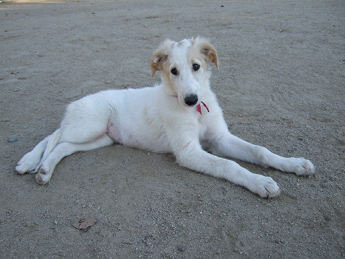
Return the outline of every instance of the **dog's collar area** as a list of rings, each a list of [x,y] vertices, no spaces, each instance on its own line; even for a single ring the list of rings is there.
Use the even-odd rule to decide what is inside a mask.
[[[209,112],[209,109],[206,104],[202,101],[201,102],[201,103],[197,105],[196,108],[196,109],[200,114],[201,116],[202,114],[202,109],[201,104],[206,108],[207,112]]]

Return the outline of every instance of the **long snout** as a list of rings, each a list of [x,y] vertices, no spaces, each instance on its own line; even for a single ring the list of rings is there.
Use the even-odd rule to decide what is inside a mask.
[[[185,105],[189,106],[193,106],[197,104],[199,100],[199,96],[200,86],[198,82],[191,76],[189,78],[185,80],[181,80],[180,83],[179,91],[178,91],[181,98],[181,101],[183,101]]]

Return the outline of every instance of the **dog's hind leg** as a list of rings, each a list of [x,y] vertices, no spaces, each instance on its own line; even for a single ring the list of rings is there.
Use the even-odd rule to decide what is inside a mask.
[[[40,169],[36,177],[38,183],[44,184],[49,181],[57,164],[62,158],[71,154],[77,151],[85,151],[113,144],[113,140],[107,135],[107,129],[110,118],[116,110],[107,100],[106,95],[109,93],[101,92],[96,94],[87,96],[72,103],[67,106],[65,114],[59,128],[51,135],[42,141],[27,155],[20,162],[17,167],[19,174],[29,170],[35,171],[35,168]]]
[[[309,160],[302,158],[297,158],[291,157],[289,158],[280,156],[271,152],[267,148],[249,143],[227,132],[219,137],[214,137],[212,140],[212,146],[211,150],[216,153],[225,156],[261,165],[266,167],[270,167],[275,168],[281,171],[286,172],[294,173],[297,175],[311,175],[315,173],[315,169],[313,165]]]
[[[36,177],[36,181],[41,184],[49,182],[55,168],[62,158],[78,151],[85,151],[102,147],[112,144],[113,140],[106,134],[109,119],[112,111],[106,103],[102,102],[102,99],[97,94],[95,95],[87,96],[68,105],[65,115],[61,123],[58,140],[52,141],[51,146],[48,142],[47,149],[48,151],[44,154],[40,168]],[[48,150],[49,145],[52,150]]]
[[[63,142],[58,144],[42,163],[37,173],[36,178],[37,183],[41,184],[45,184],[49,182],[56,166],[63,158],[72,154],[78,151],[86,151],[106,146],[110,145],[114,142],[110,137],[105,134],[100,137],[92,141],[85,143],[79,143]]]
[[[45,138],[41,141],[29,152],[24,155],[17,164],[15,170],[16,170],[18,174],[23,174],[28,172],[30,173],[34,173],[36,172],[41,160],[43,154],[46,149],[49,139],[51,135]]]

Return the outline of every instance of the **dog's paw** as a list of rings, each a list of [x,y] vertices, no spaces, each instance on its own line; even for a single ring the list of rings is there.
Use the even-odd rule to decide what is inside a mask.
[[[43,167],[40,167],[37,174],[36,174],[35,178],[37,183],[41,185],[43,185],[49,183],[51,176],[50,174],[45,171],[45,170],[41,168]]]
[[[272,198],[278,196],[280,193],[280,189],[277,183],[270,177],[266,177],[261,175],[257,175],[255,181],[254,183],[253,181],[253,188],[250,188],[250,190],[258,194],[260,197],[265,198]]]
[[[23,156],[17,164],[15,168],[16,172],[19,174],[32,173],[36,173],[37,171],[37,160],[38,160],[35,155],[31,151]]]
[[[16,170],[17,174],[22,174],[20,175],[27,173],[28,171],[28,167],[26,165],[19,162],[18,163],[15,168],[15,172]]]
[[[295,164],[293,172],[297,175],[299,176],[303,176],[311,175],[315,174],[315,168],[313,164],[309,160],[302,158],[293,158]]]

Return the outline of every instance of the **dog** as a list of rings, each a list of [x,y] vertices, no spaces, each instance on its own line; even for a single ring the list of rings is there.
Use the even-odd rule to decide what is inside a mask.
[[[108,90],[89,95],[69,104],[59,128],[40,142],[17,163],[16,170],[20,175],[27,172],[36,173],[36,180],[38,184],[45,184],[49,182],[56,166],[63,158],[77,151],[85,151],[107,146],[117,143],[131,147],[157,152],[174,154],[179,165],[198,172],[225,179],[235,184],[242,186],[264,198],[271,198],[279,195],[280,189],[276,182],[270,177],[252,173],[235,162],[225,158],[232,158],[299,175],[311,175],[315,173],[314,165],[310,161],[303,158],[283,157],[275,154],[264,147],[249,143],[233,135],[229,131],[216,97],[210,87],[211,67],[212,63],[218,68],[219,64],[217,52],[213,45],[202,36],[177,42],[166,39],[154,53],[151,60],[152,77],[160,70],[161,83],[151,87],[136,89]],[[208,147],[208,153],[202,147]]]

